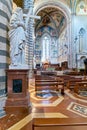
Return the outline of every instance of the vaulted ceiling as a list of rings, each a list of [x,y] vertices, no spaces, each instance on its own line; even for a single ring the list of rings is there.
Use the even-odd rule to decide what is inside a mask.
[[[68,5],[70,8],[73,8],[75,5],[77,5],[80,1],[82,1],[82,0],[56,0],[56,1],[60,1]],[[20,6],[21,7],[23,6],[23,0],[13,0],[17,4],[17,6]],[[36,3],[44,0],[34,0],[36,4]],[[47,0],[47,3],[49,0]],[[87,0],[85,0],[87,2]],[[83,1],[84,1],[84,0]]]
[[[41,19],[40,20],[36,20],[35,24],[36,22],[36,27],[35,25],[36,29],[36,33],[41,27],[45,27],[48,26],[52,28],[57,31],[57,33],[58,35],[61,30],[62,29],[63,29],[66,23],[65,20],[64,15],[61,11],[57,9],[52,7],[47,7],[49,8],[45,8],[40,11],[37,15],[41,16]]]
[[[23,7],[23,0],[13,0],[13,1],[17,6],[22,7]]]
[[[39,11],[37,15],[42,17],[41,18],[40,20],[36,20],[35,24],[35,28],[36,32],[39,28],[46,26],[49,26],[53,28],[54,29],[56,29],[58,34],[59,34],[66,24],[65,16],[64,15],[59,9],[51,7],[46,7],[48,8],[45,8]],[[66,7],[69,7],[72,12],[74,10],[75,11],[77,4],[81,1],[83,0],[54,0],[55,2],[58,1],[62,2],[64,4],[68,6]],[[23,7],[23,1],[25,0],[13,0],[14,4],[15,2],[17,6]],[[34,0],[35,3],[39,3],[45,1],[43,0]],[[48,4],[50,0],[47,0],[47,2]],[[87,0],[85,0],[86,1],[87,3]]]

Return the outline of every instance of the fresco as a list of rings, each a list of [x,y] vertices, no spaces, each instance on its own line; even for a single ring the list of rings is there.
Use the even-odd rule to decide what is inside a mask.
[[[37,58],[40,62],[41,60],[43,51],[42,48],[43,50],[42,44],[45,37],[46,35],[48,38],[48,40],[50,44],[49,49],[49,55],[50,53],[49,59],[53,59],[52,60],[58,57],[58,39],[56,35],[56,33],[54,29],[55,28],[53,28],[49,26],[42,26],[42,27],[38,29],[40,30],[38,30],[36,35],[37,37],[36,36],[35,50],[35,54],[36,60]]]
[[[39,28],[36,35],[38,36],[42,36],[44,33],[48,33],[53,36],[56,36],[56,32],[52,27],[48,26],[41,26],[43,27]]]
[[[86,5],[85,1],[81,1],[77,6],[76,13],[78,15],[87,15],[87,3]]]
[[[56,38],[54,38],[52,39],[51,48],[51,58],[57,58],[58,56],[58,44]]]

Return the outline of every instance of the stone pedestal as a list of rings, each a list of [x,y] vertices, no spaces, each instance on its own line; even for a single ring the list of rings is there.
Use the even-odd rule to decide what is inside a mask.
[[[7,94],[8,94],[6,102],[5,108],[12,107],[30,107],[30,99],[28,89],[28,70],[23,69],[17,70],[19,69],[11,69],[7,70]]]

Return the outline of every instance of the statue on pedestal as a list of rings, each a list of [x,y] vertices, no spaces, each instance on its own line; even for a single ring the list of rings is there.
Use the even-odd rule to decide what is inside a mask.
[[[15,69],[21,69],[21,68],[23,69],[29,66],[25,64],[25,47],[27,35],[27,31],[26,28],[27,28],[30,17],[34,19],[35,18],[39,18],[41,17],[31,15],[32,13],[32,8],[30,8],[28,13],[27,14],[23,14],[22,8],[18,7],[17,7],[13,13],[11,18],[10,21],[10,28],[9,32],[10,48],[10,53],[11,63],[9,67],[9,68],[13,69],[17,68]],[[24,18],[26,18],[25,21],[24,23]]]
[[[11,18],[10,21],[10,29],[9,33],[10,45],[10,53],[11,63],[10,67],[20,66],[24,64],[25,64],[25,57],[24,53],[25,49],[23,48],[25,48],[26,40],[26,30],[24,21],[23,16],[23,12],[21,8],[19,7],[17,7],[13,13]]]

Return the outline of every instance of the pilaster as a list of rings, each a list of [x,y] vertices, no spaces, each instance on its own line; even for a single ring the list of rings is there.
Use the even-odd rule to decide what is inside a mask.
[[[34,25],[34,19],[30,17],[28,22],[27,33],[28,33],[27,40],[26,51],[27,51],[26,55],[26,59],[29,65],[29,67],[30,73],[32,71],[33,67],[33,63],[34,49],[34,28],[33,23]],[[32,10],[30,15],[33,15],[33,6],[34,0],[24,0],[24,10],[27,11],[31,8]]]

